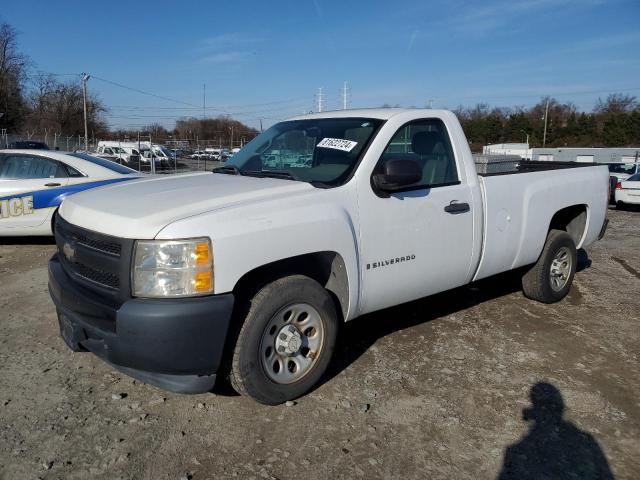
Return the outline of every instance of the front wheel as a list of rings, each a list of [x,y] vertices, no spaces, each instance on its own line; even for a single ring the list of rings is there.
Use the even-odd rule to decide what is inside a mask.
[[[550,230],[542,252],[538,260],[522,278],[523,291],[526,297],[545,303],[551,303],[559,301],[568,294],[577,267],[577,257],[575,244],[572,238],[567,232],[559,230]]]
[[[244,319],[237,319],[243,322],[234,349],[230,375],[230,383],[238,393],[250,396],[261,404],[275,405],[299,397],[307,392],[318,382],[328,366],[334,350],[338,327],[337,316],[333,300],[328,291],[315,281],[305,276],[295,275],[279,279],[261,288],[251,299]]]

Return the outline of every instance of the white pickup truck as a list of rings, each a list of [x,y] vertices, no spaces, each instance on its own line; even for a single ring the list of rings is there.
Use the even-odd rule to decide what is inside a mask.
[[[523,161],[512,173],[479,176],[459,122],[450,111],[414,109],[366,109],[310,114],[276,124],[249,143],[224,166],[211,172],[153,178],[96,189],[65,199],[54,222],[58,251],[49,264],[49,289],[57,310],[62,337],[74,351],[89,350],[122,371],[168,390],[189,393],[210,391],[218,377],[227,377],[236,390],[266,404],[277,404],[303,395],[319,381],[331,359],[340,323],[370,312],[450,289],[522,266],[524,295],[540,302],[558,302],[568,293],[576,268],[576,249],[590,245],[605,233],[609,174],[606,167]]]

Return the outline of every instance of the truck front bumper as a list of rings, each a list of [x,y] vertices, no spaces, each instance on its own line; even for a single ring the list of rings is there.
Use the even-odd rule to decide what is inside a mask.
[[[133,298],[118,306],[111,306],[98,295],[76,284],[65,272],[56,254],[49,262],[49,292],[56,306],[61,335],[67,345],[74,351],[90,351],[117,369],[133,377],[167,390],[182,393],[201,393],[211,390],[215,384],[216,374],[221,362],[234,302],[233,294],[175,299],[149,299]]]

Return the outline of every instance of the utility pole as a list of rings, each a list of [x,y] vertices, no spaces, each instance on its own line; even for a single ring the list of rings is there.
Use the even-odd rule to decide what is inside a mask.
[[[206,84],[203,84],[203,122],[206,118]],[[203,127],[204,129],[204,124]]]
[[[260,131],[262,134],[263,130],[262,118],[258,119],[260,120]]]
[[[347,81],[345,81],[343,85],[342,93],[343,103],[343,110],[345,110],[347,109],[347,105],[349,92]]]
[[[84,73],[81,75],[83,76],[82,80],[83,84],[83,98],[84,120],[85,142],[85,151],[89,152],[88,151],[88,131],[87,108],[87,82],[90,78],[90,74]]]
[[[151,133],[149,133],[149,144],[150,158],[151,166],[150,164],[151,170],[151,174],[155,174],[156,173],[155,162],[154,154],[153,150],[152,139]]]
[[[548,112],[549,104],[549,100],[547,99],[546,103],[544,120],[544,124],[543,143],[543,148],[545,147],[546,143],[547,126]]]
[[[323,106],[323,97],[324,95],[322,91],[324,89],[321,87],[318,88],[318,93],[316,94],[317,106],[317,112],[322,112]]]

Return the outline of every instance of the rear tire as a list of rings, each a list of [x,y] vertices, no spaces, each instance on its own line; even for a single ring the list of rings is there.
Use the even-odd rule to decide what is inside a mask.
[[[242,322],[233,353],[229,377],[231,385],[238,393],[249,396],[263,404],[276,405],[299,397],[308,392],[320,379],[326,370],[334,350],[338,327],[337,315],[332,297],[319,283],[306,276],[294,275],[276,280],[261,288],[250,300]]]
[[[553,303],[562,300],[569,292],[576,271],[577,257],[575,244],[572,238],[567,232],[559,230],[550,230],[542,252],[538,260],[522,278],[523,293],[526,297],[544,303]]]

